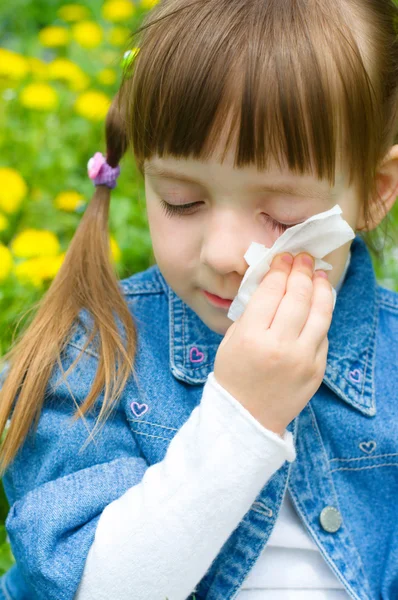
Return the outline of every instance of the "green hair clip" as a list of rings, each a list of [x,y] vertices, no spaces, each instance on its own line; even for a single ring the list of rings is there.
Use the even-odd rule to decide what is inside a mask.
[[[122,67],[123,71],[126,71],[129,67],[138,53],[140,49],[141,48],[135,47],[125,52],[122,61]]]

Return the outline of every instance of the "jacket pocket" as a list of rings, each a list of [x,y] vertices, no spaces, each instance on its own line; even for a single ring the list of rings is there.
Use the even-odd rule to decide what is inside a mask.
[[[176,433],[177,433],[178,429],[164,425],[145,420],[145,416],[143,419],[135,418],[128,417],[129,424],[134,434],[141,436],[145,436],[152,439],[154,441],[158,440],[163,441],[170,442],[173,438]]]

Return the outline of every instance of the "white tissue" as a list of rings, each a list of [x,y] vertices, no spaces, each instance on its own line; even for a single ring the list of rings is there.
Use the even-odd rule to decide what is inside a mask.
[[[228,316],[232,321],[236,321],[244,311],[253,293],[269,270],[274,256],[283,252],[288,252],[295,256],[302,252],[307,252],[315,258],[315,270],[322,269],[326,271],[332,270],[333,266],[322,260],[323,257],[355,238],[355,232],[341,216],[342,211],[337,203],[332,209],[312,216],[304,222],[296,225],[285,231],[276,241],[270,249],[260,243],[252,242],[244,257],[249,266],[245,274],[237,294],[229,309]],[[334,307],[336,303],[336,290],[332,287]]]

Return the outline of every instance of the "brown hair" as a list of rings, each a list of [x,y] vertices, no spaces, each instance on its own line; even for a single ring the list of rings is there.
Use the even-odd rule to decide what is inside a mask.
[[[398,10],[393,0],[337,0],[331,5],[330,0],[162,0],[146,17],[141,27],[132,34],[130,45],[141,48],[124,73],[123,80],[106,119],[107,160],[112,167],[117,165],[130,144],[141,175],[145,161],[154,155],[204,159],[211,157],[221,134],[230,122],[225,149],[236,139],[235,167],[256,164],[258,169],[266,169],[270,158],[274,158],[279,165],[285,160],[291,170],[301,174],[312,172],[334,185],[338,159],[363,201],[366,223],[371,217],[370,198],[377,198],[376,169],[397,139],[398,50],[396,31]],[[93,317],[94,327],[85,347],[99,334],[99,364],[90,394],[76,411],[74,421],[88,411],[105,387],[105,395],[96,426],[105,422],[134,368],[136,349],[136,326],[118,284],[109,256],[108,221],[110,189],[98,186],[69,247],[64,263],[42,300],[31,324],[3,359],[11,367],[0,393],[0,432],[4,431],[8,416],[12,416],[1,450],[1,476],[24,441],[34,417],[37,428],[47,383],[55,360],[62,369],[60,356],[81,310],[86,309]],[[380,250],[373,244],[372,231],[362,235],[369,248],[379,256]],[[126,347],[115,323],[115,314],[125,329]],[[75,366],[81,353],[67,372]]]

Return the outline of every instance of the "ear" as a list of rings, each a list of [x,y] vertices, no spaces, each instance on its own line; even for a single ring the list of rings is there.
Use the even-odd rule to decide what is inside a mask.
[[[376,178],[377,187],[379,198],[371,198],[371,222],[367,224],[365,222],[362,207],[358,219],[357,230],[371,231],[376,228],[390,211],[394,205],[398,194],[398,145],[393,145],[390,150],[382,162],[377,173]]]

